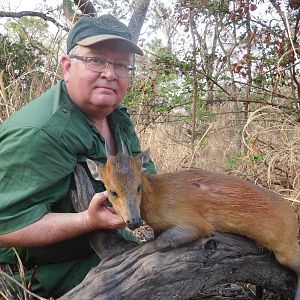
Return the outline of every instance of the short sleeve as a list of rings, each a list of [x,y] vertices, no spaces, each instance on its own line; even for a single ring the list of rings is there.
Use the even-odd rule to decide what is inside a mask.
[[[27,127],[18,127],[12,129],[6,128],[1,131],[0,136],[0,225],[0,234],[3,234],[15,231],[37,221],[44,215],[50,211],[53,204],[66,195],[69,189],[71,174],[76,163],[74,157],[58,143],[50,137],[42,129]]]

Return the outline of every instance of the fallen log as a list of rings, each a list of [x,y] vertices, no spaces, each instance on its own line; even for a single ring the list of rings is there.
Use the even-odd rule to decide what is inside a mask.
[[[148,242],[141,246],[132,248],[132,244],[120,240],[114,232],[98,231],[92,234],[90,241],[97,253],[103,258],[100,264],[91,270],[81,284],[76,287],[63,296],[58,300],[128,299],[132,300],[151,299],[159,300],[178,299],[188,299],[200,293],[206,293],[211,289],[222,284],[239,282],[257,285],[277,295],[284,300],[293,299],[296,283],[296,275],[291,271],[277,263],[272,253],[266,251],[259,247],[251,240],[244,237],[223,233],[219,233],[176,249],[164,252],[158,252],[155,247],[155,241]],[[99,249],[97,243],[97,234],[104,243]],[[108,236],[109,243],[105,246],[105,240]],[[86,199],[88,197],[80,195]]]
[[[261,286],[279,296],[283,300],[293,299],[296,277],[294,273],[276,262],[272,253],[265,253],[250,240],[246,238],[229,234],[218,234],[190,244],[180,248],[165,252],[156,252],[153,242],[148,242],[144,245],[125,252],[119,255],[104,258],[98,266],[91,270],[81,284],[59,299],[63,300],[128,299],[132,300],[151,299],[159,300],[178,299],[187,299],[196,295],[200,292],[205,293],[214,287],[226,283],[245,282]]]

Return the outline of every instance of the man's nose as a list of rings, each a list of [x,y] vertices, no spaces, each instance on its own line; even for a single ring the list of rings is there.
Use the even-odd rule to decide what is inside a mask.
[[[115,68],[113,63],[112,62],[108,62],[108,64],[104,71],[101,72],[101,77],[105,77],[109,79],[110,80],[117,78],[117,76],[115,72]]]

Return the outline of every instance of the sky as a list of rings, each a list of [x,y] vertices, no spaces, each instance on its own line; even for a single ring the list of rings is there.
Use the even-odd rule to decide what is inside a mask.
[[[9,0],[11,1],[0,0],[0,8],[8,8],[12,11],[16,11],[33,10],[40,4],[48,1],[38,0]],[[62,2],[62,0],[52,0],[50,1],[47,2],[53,4],[58,4]]]

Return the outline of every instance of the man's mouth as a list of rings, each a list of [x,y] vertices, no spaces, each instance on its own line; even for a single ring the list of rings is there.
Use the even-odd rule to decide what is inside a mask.
[[[116,90],[114,88],[105,86],[100,86],[95,88],[103,90],[105,91],[105,90],[114,92],[115,94],[116,92]]]

